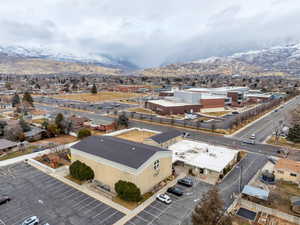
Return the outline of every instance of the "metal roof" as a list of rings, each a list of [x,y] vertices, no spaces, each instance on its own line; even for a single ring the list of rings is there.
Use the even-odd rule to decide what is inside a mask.
[[[144,163],[152,156],[157,152],[162,152],[160,151],[169,152],[171,157],[171,153],[169,150],[157,147],[134,142],[110,136],[91,136],[84,139],[71,147],[74,149],[79,150],[105,159],[125,165],[132,168],[137,169]]]
[[[160,144],[172,139],[181,135],[182,133],[180,131],[176,130],[169,130],[169,131],[161,133],[158,134],[151,137],[149,138],[152,140]]]
[[[243,190],[242,193],[246,195],[258,198],[258,199],[267,200],[269,195],[269,191],[264,190],[253,186],[247,185],[245,185]]]

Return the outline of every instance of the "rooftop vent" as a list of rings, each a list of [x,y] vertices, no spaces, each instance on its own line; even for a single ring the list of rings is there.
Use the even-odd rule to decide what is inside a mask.
[[[132,150],[135,150],[137,148],[133,147],[132,146]]]

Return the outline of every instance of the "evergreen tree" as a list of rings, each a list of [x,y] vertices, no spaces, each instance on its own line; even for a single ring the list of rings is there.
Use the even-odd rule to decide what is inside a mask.
[[[91,131],[87,128],[84,128],[80,129],[77,135],[77,136],[79,139],[83,139],[84,138],[92,135]]]
[[[232,225],[231,219],[229,216],[225,215],[224,204],[222,200],[220,199],[217,187],[215,186],[205,194],[201,200],[196,206],[192,214],[192,221],[193,225]]]
[[[290,128],[287,136],[287,140],[298,143],[299,141],[300,143],[300,124],[295,124],[294,127]]]
[[[18,94],[16,93],[12,98],[12,106],[15,107],[20,104],[20,98]]]
[[[129,119],[123,114],[119,116],[117,120],[117,125],[119,126],[123,126],[128,127],[129,125]]]
[[[31,130],[31,128],[29,124],[25,121],[23,120],[25,119],[20,119],[19,122],[20,127],[21,127],[23,132],[27,132]]]
[[[97,88],[95,84],[93,84],[91,91],[92,94],[97,94]]]
[[[32,97],[30,93],[29,92],[25,92],[23,96],[22,102],[23,101],[27,102],[32,106],[33,106],[33,102],[34,102]]]

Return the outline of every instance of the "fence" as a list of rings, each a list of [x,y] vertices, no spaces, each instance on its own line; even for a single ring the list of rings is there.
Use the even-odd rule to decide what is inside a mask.
[[[231,117],[224,118],[217,121],[205,122],[195,121],[183,119],[183,120],[171,118],[162,117],[152,114],[145,114],[137,112],[133,112],[123,111],[118,113],[124,115],[130,119],[134,119],[143,120],[147,121],[173,125],[177,126],[193,128],[194,129],[208,129],[212,130],[221,129],[225,130],[230,129],[235,125],[237,125],[243,121],[250,118],[255,116],[267,110],[279,105],[283,101],[279,100],[273,100],[267,103],[264,103],[254,108],[248,110],[239,114],[230,116]]]

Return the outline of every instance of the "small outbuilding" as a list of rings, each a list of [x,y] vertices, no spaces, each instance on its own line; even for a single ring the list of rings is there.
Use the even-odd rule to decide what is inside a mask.
[[[14,148],[18,145],[18,143],[5,139],[0,139],[0,154],[1,154],[10,150]]]
[[[242,192],[242,194],[252,197],[254,197],[258,199],[264,200],[268,200],[269,195],[269,191],[263,189],[248,185],[244,186],[244,188]]]

